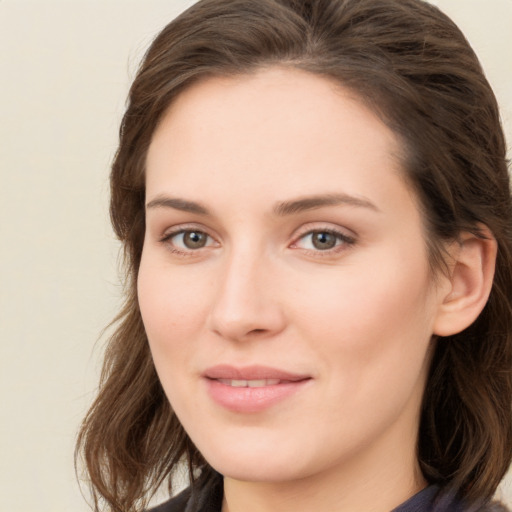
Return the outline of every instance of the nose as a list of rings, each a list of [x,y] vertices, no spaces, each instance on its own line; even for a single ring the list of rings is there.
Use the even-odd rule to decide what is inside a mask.
[[[282,331],[285,327],[286,323],[282,305],[278,299],[277,290],[279,283],[276,272],[264,258],[240,254],[233,255],[225,264],[216,279],[216,289],[213,295],[213,301],[208,320],[208,326],[215,334],[231,341],[245,341],[272,337]]]

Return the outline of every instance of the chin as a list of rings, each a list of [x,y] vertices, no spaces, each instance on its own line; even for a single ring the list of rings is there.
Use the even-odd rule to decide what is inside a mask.
[[[213,468],[225,477],[235,480],[249,482],[261,482],[276,483],[300,478],[301,475],[290,474],[290,463],[281,464],[277,461],[270,461],[266,457],[264,461],[260,459],[251,460],[217,460],[210,463]]]
[[[213,445],[209,442],[203,451],[200,442],[198,447],[206,461],[218,472],[226,477],[241,481],[260,482],[275,482],[291,480],[305,476],[300,474],[305,460],[301,455],[301,450],[296,449],[291,452],[279,442],[261,442],[264,440],[246,441],[237,442],[234,438],[227,442]]]

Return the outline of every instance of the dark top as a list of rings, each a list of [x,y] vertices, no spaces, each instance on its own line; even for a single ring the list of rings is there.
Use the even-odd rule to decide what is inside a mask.
[[[190,487],[177,496],[147,512],[221,512],[223,496],[223,485],[222,476],[217,474],[200,477],[193,487],[193,492]],[[452,495],[443,491],[436,485],[430,485],[390,512],[471,512],[484,511],[489,512],[507,510],[498,506],[489,505],[482,507],[474,506],[469,508],[465,507]]]

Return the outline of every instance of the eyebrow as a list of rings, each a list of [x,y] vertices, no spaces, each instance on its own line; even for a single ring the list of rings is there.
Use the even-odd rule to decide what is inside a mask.
[[[146,209],[163,208],[171,208],[182,211],[202,215],[209,215],[209,211],[205,207],[198,203],[191,201],[178,198],[173,198],[169,197],[159,196],[151,201],[146,205]]]
[[[273,209],[274,214],[278,216],[286,216],[323,207],[345,205],[365,208],[379,212],[377,206],[367,199],[346,194],[326,194],[310,196],[289,201],[280,202],[275,205]],[[175,198],[163,196],[159,196],[149,202],[146,206],[147,209],[162,208],[170,208],[186,212],[206,216],[211,214],[206,207],[199,203],[179,198]]]
[[[287,201],[279,203],[274,207],[274,214],[281,216],[285,216],[319,208],[327,206],[334,206],[345,205],[366,208],[379,212],[379,210],[375,204],[365,198],[353,196],[346,194],[328,194],[320,195],[310,196],[291,201]]]

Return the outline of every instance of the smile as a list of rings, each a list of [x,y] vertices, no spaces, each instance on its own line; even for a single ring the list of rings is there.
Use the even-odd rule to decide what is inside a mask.
[[[309,375],[293,373],[279,369],[263,366],[236,367],[228,365],[219,365],[210,368],[204,372],[202,376],[205,382],[207,394],[215,405],[235,413],[256,413],[268,410],[278,403],[291,398],[306,387],[313,379]]]

